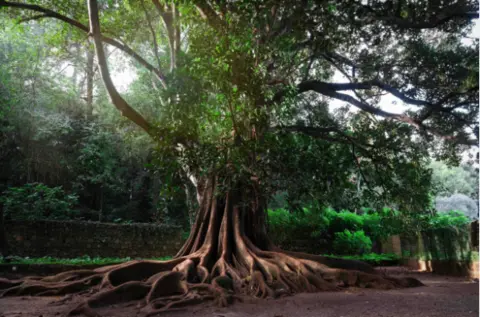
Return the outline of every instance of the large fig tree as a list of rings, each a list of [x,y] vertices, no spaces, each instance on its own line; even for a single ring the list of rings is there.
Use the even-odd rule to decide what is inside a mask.
[[[0,0],[0,9],[21,23],[59,21],[58,37],[66,29],[94,43],[96,58],[104,84],[114,106],[126,117],[151,136],[159,146],[159,153],[183,169],[197,190],[199,206],[190,236],[176,256],[170,262],[135,261],[93,270],[72,271],[49,277],[0,282],[4,295],[59,295],[93,288],[97,293],[71,312],[95,315],[92,309],[115,302],[143,299],[148,313],[153,313],[205,300],[213,300],[224,306],[239,294],[272,297],[304,291],[335,290],[342,286],[391,288],[418,285],[418,281],[380,276],[367,264],[281,250],[268,240],[265,217],[266,201],[289,158],[280,148],[292,136],[306,136],[323,142],[307,145],[316,147],[319,159],[333,170],[338,162],[328,165],[329,151],[345,151],[367,183],[366,173],[379,176],[400,167],[403,175],[415,170],[414,161],[430,149],[442,157],[478,143],[478,40],[467,37],[478,11],[478,1],[284,1],[209,1],[203,0],[181,1],[144,0],[28,1],[17,2]],[[110,75],[105,46],[112,46],[129,56],[136,65],[151,73],[158,91],[159,117],[148,117],[119,94]],[[344,107],[334,114],[327,109],[333,100],[357,110],[349,114]],[[387,111],[382,103],[385,95],[396,97],[398,109]],[[379,182],[370,190],[382,194],[389,192]],[[323,175],[315,175],[329,184],[328,169],[319,168]],[[392,184],[404,177],[399,174],[384,181]],[[425,176],[416,174],[408,178],[413,181]],[[295,168],[302,169],[301,159]],[[328,147],[329,142],[341,147]]]

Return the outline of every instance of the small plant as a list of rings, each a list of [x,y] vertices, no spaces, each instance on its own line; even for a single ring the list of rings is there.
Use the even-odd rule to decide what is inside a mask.
[[[370,238],[366,236],[363,230],[357,231],[352,232],[348,230],[344,230],[343,232],[339,232],[335,233],[335,238],[333,244],[333,248],[336,254],[347,254],[349,255],[364,254],[370,252],[372,248],[372,242]]]

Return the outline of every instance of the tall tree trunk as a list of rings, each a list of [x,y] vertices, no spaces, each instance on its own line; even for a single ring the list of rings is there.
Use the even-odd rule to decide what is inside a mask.
[[[189,226],[190,230],[193,227],[196,216],[196,212],[198,203],[196,194],[196,190],[195,186],[193,186],[189,180],[186,180],[184,185],[185,189],[186,200],[187,210],[187,215],[189,222]]]
[[[79,89],[79,88],[77,84],[78,80],[78,74],[76,65],[72,65],[73,69],[73,72],[71,80],[72,80],[72,88],[73,86],[75,90],[78,95]],[[72,56],[78,56],[80,51],[80,46],[78,43],[74,43],[73,45],[72,43]]]
[[[87,57],[86,80],[86,101],[87,105],[86,114],[87,119],[91,119],[93,116],[93,92],[94,70],[94,52],[93,48],[89,45],[87,48],[86,53]]]

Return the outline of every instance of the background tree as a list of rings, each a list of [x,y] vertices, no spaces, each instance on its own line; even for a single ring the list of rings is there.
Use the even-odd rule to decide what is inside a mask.
[[[109,302],[113,296],[129,299],[144,297],[155,312],[204,299],[216,299],[221,305],[230,302],[232,289],[259,296],[273,296],[305,290],[336,289],[339,281],[349,285],[385,287],[406,286],[416,282],[376,276],[370,267],[359,263],[279,250],[272,245],[266,235],[265,218],[266,199],[275,187],[269,171],[280,163],[271,154],[277,141],[287,133],[299,134],[351,146],[353,161],[366,184],[368,178],[360,172],[367,167],[392,188],[408,184],[401,175],[385,178],[381,167],[390,172],[402,169],[410,179],[424,184],[425,172],[414,167],[423,159],[419,149],[433,149],[440,158],[455,158],[461,146],[478,144],[478,41],[466,46],[460,39],[471,27],[471,19],[478,17],[478,2],[459,1],[444,5],[429,1],[415,3],[372,1],[367,3],[346,1],[324,2],[305,1],[298,3],[272,1],[160,3],[105,2],[88,1],[88,12],[83,4],[31,2],[19,3],[1,0],[0,5],[24,20],[44,20],[52,18],[65,22],[62,26],[77,36],[91,36],[95,45],[96,57],[105,87],[115,107],[159,144],[163,157],[176,158],[170,164],[173,169],[183,169],[197,189],[199,208],[190,237],[174,259],[166,262],[135,262],[84,273],[69,272],[52,280],[62,280],[47,286],[27,279],[3,294],[20,294],[35,289],[34,293],[55,294],[90,283],[101,283],[101,287],[114,287],[92,297],[74,312],[92,313],[90,309]],[[159,88],[159,115],[153,118],[120,95],[111,78],[104,44],[109,44],[124,52],[153,74]],[[168,58],[156,60],[158,44],[148,46],[154,49],[151,60],[141,56],[136,48],[155,37],[155,24],[147,13],[155,11],[163,24],[168,44]],[[361,110],[349,120],[320,114],[326,103],[334,98]],[[380,94],[391,94],[411,107],[402,114],[380,108]],[[376,195],[387,195],[380,185],[369,190]],[[295,110],[306,104],[312,105],[300,117]],[[346,80],[336,83],[331,77],[338,71]],[[309,114],[319,114],[316,121],[308,122],[305,117]],[[145,32],[137,32],[141,23],[148,25]],[[182,30],[187,41],[182,46]]]

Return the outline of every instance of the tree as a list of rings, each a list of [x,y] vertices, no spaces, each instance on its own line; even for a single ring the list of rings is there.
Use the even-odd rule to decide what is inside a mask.
[[[212,298],[225,305],[239,292],[265,297],[305,291],[337,289],[339,284],[387,288],[398,286],[419,285],[417,281],[378,276],[371,267],[361,263],[279,250],[270,243],[265,224],[266,198],[274,182],[267,182],[269,172],[278,162],[269,154],[278,139],[289,133],[305,135],[338,144],[348,144],[358,168],[362,172],[362,161],[372,168],[384,165],[388,172],[396,162],[414,167],[415,150],[433,148],[439,156],[455,157],[460,148],[478,143],[478,40],[470,45],[462,44],[461,39],[471,27],[471,20],[478,17],[478,2],[462,1],[443,4],[433,1],[419,1],[414,4],[403,1],[336,1],[332,2],[304,1],[296,4],[286,1],[235,1],[150,2],[88,1],[88,9],[80,3],[34,1],[23,3],[0,0],[0,4],[23,21],[56,19],[93,38],[97,60],[104,84],[115,107],[158,143],[164,157],[176,158],[172,165],[182,168],[196,187],[199,207],[191,235],[173,260],[165,262],[135,261],[91,271],[73,271],[40,280],[2,282],[6,295],[27,294],[53,295],[72,292],[97,284],[105,290],[90,298],[72,312],[94,314],[90,309],[116,301],[144,298],[152,313]],[[104,49],[106,43],[128,54],[137,63],[152,73],[160,88],[160,117],[155,121],[136,110],[120,95],[112,81]],[[320,110],[331,100],[339,100],[359,110],[351,120],[342,120],[342,116],[328,116]],[[391,94],[407,105],[416,107],[399,114],[381,109],[381,94]],[[150,58],[141,56],[139,52],[147,40],[154,39]],[[159,56],[159,39],[166,40],[168,55]],[[332,82],[334,73],[341,73],[346,82]],[[296,116],[292,109],[306,105],[303,115]],[[410,180],[424,177],[412,167]],[[383,181],[399,186],[398,177]],[[147,14],[155,10],[160,21]],[[302,120],[310,114],[315,114],[315,120]],[[164,36],[154,31],[163,25]],[[148,25],[144,33],[138,25]]]
[[[430,166],[433,170],[432,179],[436,195],[444,197],[456,194],[462,194],[468,196],[473,199],[478,199],[478,172],[470,165],[464,164],[466,165],[454,166],[450,167],[442,162],[432,162]]]

